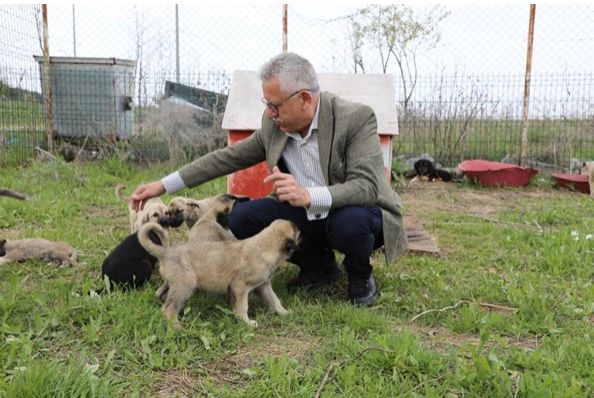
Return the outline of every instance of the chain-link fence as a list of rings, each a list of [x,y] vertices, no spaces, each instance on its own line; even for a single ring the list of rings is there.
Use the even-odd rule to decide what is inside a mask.
[[[209,5],[117,6],[47,5],[47,30],[50,56],[51,104],[42,100],[43,60],[32,57],[42,55],[43,19],[41,5],[1,5],[0,12],[0,156],[0,163],[19,162],[35,154],[34,148],[47,149],[48,136],[53,136],[95,156],[121,149],[134,160],[186,160],[225,143],[225,135],[220,125],[233,70],[254,70],[283,47],[283,5]],[[287,50],[305,55],[321,73],[388,73],[394,75],[400,135],[394,139],[395,159],[427,153],[449,167],[464,159],[477,158],[517,162],[520,156],[530,6],[419,6],[383,5],[322,7],[290,5],[287,16]],[[549,169],[567,169],[579,161],[594,158],[594,110],[592,92],[594,77],[590,64],[594,54],[594,39],[590,27],[594,21],[593,5],[537,5],[535,21],[530,85],[527,162]]]

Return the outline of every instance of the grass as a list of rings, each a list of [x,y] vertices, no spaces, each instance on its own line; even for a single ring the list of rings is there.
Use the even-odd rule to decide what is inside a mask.
[[[160,305],[153,293],[159,282],[157,274],[146,290],[95,295],[92,291],[101,286],[100,269],[104,257],[127,235],[127,207],[116,199],[112,187],[123,182],[131,188],[172,171],[164,164],[141,170],[113,159],[97,164],[33,163],[26,167],[2,169],[0,185],[31,195],[26,202],[0,197],[0,237],[13,239],[36,236],[70,242],[80,252],[80,268],[56,268],[34,260],[0,268],[0,397],[174,397],[197,396],[230,397],[385,397],[589,397],[594,394],[594,241],[585,238],[594,231],[594,201],[586,195],[553,189],[544,180],[526,189],[487,189],[466,184],[430,184],[402,190],[406,215],[417,218],[440,245],[440,255],[406,254],[387,266],[379,254],[372,260],[383,296],[373,308],[354,308],[346,303],[346,277],[319,291],[289,295],[284,283],[297,272],[289,263],[279,270],[273,284],[283,304],[293,312],[283,319],[268,311],[258,297],[251,297],[250,313],[261,326],[252,330],[232,315],[224,297],[196,293],[184,311],[182,331],[176,332],[161,318]],[[224,178],[183,193],[197,198],[225,191]],[[183,231],[177,231],[175,239],[183,239]]]

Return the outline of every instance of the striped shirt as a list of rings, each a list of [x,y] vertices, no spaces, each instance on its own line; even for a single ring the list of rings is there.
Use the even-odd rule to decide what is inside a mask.
[[[300,185],[308,190],[311,200],[310,205],[306,210],[308,220],[320,220],[324,219],[328,216],[332,203],[332,198],[328,188],[325,183],[319,157],[318,134],[319,99],[318,105],[307,135],[303,138],[297,133],[288,133],[289,138],[282,154],[283,159],[289,171]],[[167,193],[172,194],[186,188],[186,187],[178,171],[160,179]]]
[[[310,206],[306,209],[308,220],[325,219],[328,215],[332,202],[332,198],[328,188],[325,183],[319,156],[318,135],[318,130],[319,102],[307,135],[304,137],[297,133],[288,133],[289,138],[282,154],[283,159],[289,171],[300,185],[308,190],[310,197]]]

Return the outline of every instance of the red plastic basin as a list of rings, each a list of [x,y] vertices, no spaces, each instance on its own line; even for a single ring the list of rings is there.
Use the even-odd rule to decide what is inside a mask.
[[[480,160],[469,160],[459,163],[458,168],[469,178],[474,181],[486,186],[501,186],[524,187],[529,184],[533,176],[537,174],[538,170],[528,167],[521,167],[516,165],[499,162]]]
[[[557,186],[567,188],[573,187],[577,191],[588,194],[590,193],[590,188],[587,175],[574,174],[556,173],[551,173],[551,175],[554,179]]]

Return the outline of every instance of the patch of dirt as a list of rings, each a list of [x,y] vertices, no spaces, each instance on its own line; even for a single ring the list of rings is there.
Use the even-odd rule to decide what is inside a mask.
[[[89,207],[84,209],[82,213],[92,218],[105,218],[109,219],[113,218],[115,214],[119,214],[120,210],[118,207],[117,211],[113,205],[109,207]],[[123,212],[122,210],[122,214],[124,214]]]
[[[405,216],[414,218],[432,235],[435,231],[439,230],[434,223],[434,213],[438,211],[445,212],[452,215],[451,219],[457,222],[465,222],[455,216],[459,215],[473,217],[487,222],[501,224],[516,228],[528,228],[542,234],[542,228],[537,224],[505,222],[499,219],[501,213],[508,211],[522,211],[523,198],[534,202],[544,198],[560,198],[567,199],[569,195],[576,194],[567,191],[545,190],[536,188],[514,189],[503,188],[479,189],[456,183],[438,182],[421,183],[410,186],[400,193],[404,203],[404,210]],[[447,247],[438,244],[441,258],[446,258],[452,254]]]
[[[284,354],[300,362],[304,361],[314,347],[321,343],[310,336],[297,336],[277,336],[271,339],[264,339],[257,341],[253,344],[239,348],[224,358],[218,358],[211,362],[206,362],[197,366],[192,370],[179,370],[164,372],[154,387],[154,397],[171,397],[208,396],[209,392],[202,383],[206,380],[219,386],[236,385],[243,385],[249,381],[248,376],[241,372],[260,365],[266,357],[279,357]]]
[[[446,354],[450,351],[452,347],[458,349],[465,345],[478,346],[480,343],[480,338],[475,335],[463,333],[456,333],[444,327],[438,326],[428,326],[415,323],[409,323],[405,324],[399,324],[395,326],[395,331],[400,332],[407,331],[413,333],[424,345],[441,353]],[[500,336],[491,338],[485,342],[485,347],[490,348],[507,348],[511,347],[526,350],[535,350],[540,346],[537,337],[529,338],[503,337]]]
[[[517,189],[495,188],[478,190],[456,183],[447,183],[438,181],[428,183],[416,184],[407,188],[401,193],[405,206],[405,212],[420,216],[431,210],[439,210],[469,215],[473,215],[478,217],[495,218],[500,212],[518,207],[518,198],[540,199],[545,198],[567,197],[567,195],[580,195],[567,191],[545,190],[535,188]]]
[[[482,216],[494,216],[504,209],[509,200],[510,193],[515,194],[513,191],[496,191],[490,190],[480,191],[470,190],[457,184],[440,182],[434,182],[415,185],[402,193],[402,196],[405,203],[405,211],[421,216],[431,210],[438,210],[456,213],[461,213]]]
[[[167,372],[163,372],[161,377],[158,382],[154,385],[154,397],[161,398],[166,398],[200,396],[209,396],[208,392],[202,383],[202,380],[208,376],[195,373],[188,370],[172,370]]]
[[[320,342],[310,336],[278,336],[270,340],[266,341],[266,345],[258,344],[254,346],[247,347],[243,347],[222,360],[212,364],[212,370],[214,374],[225,375],[225,378],[229,378],[240,373],[244,369],[250,368],[261,363],[264,358],[269,357],[279,357],[284,354],[291,358],[301,362],[307,357],[313,346],[318,346]]]

